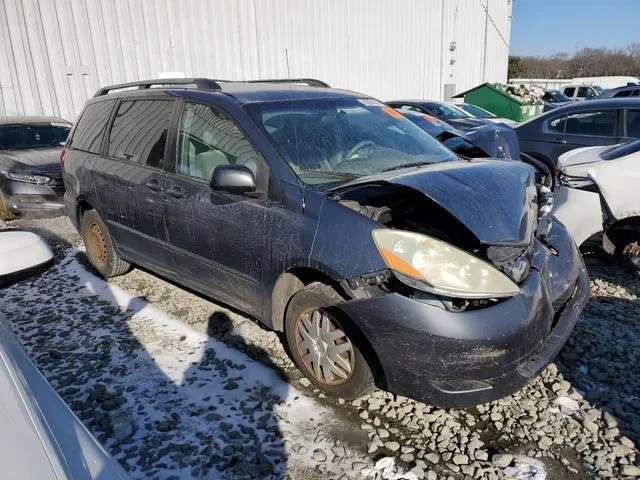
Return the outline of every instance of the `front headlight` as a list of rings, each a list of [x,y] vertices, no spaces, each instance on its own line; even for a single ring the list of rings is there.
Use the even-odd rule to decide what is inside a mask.
[[[21,182],[31,183],[39,185],[43,185],[50,181],[50,178],[45,176],[37,175],[20,174],[8,172],[3,172],[8,179]]]
[[[429,236],[401,230],[378,229],[373,231],[373,239],[388,268],[397,273],[401,281],[403,276],[415,281],[423,290],[451,297],[470,299],[497,298],[514,296],[519,292],[519,287],[505,275],[488,263],[452,245]]]

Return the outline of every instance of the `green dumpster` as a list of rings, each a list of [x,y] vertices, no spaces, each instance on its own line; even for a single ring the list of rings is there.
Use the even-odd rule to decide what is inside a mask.
[[[511,119],[518,122],[524,121],[542,113],[544,106],[542,103],[538,104],[532,104],[528,102],[524,102],[489,83],[485,83],[454,96],[453,98],[463,98],[465,102],[481,107],[500,117]]]

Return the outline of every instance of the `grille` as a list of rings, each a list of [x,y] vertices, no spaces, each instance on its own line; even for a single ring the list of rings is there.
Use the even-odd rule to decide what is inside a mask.
[[[557,312],[562,309],[573,296],[576,290],[577,286],[577,282],[574,282],[572,286],[571,286],[562,294],[555,300],[553,302],[553,308],[555,312]]]

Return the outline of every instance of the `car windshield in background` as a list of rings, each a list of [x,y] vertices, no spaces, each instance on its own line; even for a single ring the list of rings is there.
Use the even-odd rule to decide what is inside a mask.
[[[604,160],[612,160],[633,154],[640,151],[640,140],[636,140],[628,143],[617,145],[605,150],[600,154],[600,158]]]
[[[64,144],[70,131],[70,126],[61,124],[60,125],[46,124],[21,124],[19,125],[8,125],[0,126],[0,149],[5,150],[15,150],[41,148],[56,146],[60,146]]]
[[[452,107],[442,104],[433,104],[430,108],[438,118],[447,120],[458,119],[462,119],[471,117],[471,115],[457,108]]]
[[[250,104],[245,107],[255,123],[267,136],[282,156],[304,183],[311,185],[334,183],[393,169],[456,160],[455,155],[392,108],[370,99],[345,98]]]
[[[456,106],[459,108],[470,114],[474,115],[475,117],[484,119],[491,118],[498,118],[494,114],[474,105],[467,104]]]
[[[549,91],[545,93],[545,96],[543,96],[543,100],[549,101],[562,102],[570,102],[571,100],[570,98],[560,91]]]
[[[604,92],[604,88],[601,86],[597,85],[593,85],[593,88],[600,94]]]

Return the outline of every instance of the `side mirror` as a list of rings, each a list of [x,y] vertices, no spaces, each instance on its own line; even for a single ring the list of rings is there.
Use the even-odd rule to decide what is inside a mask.
[[[28,277],[42,272],[49,268],[54,262],[53,254],[45,240],[33,233],[24,231],[14,230],[0,231],[0,256],[3,260],[0,264],[0,288],[11,284]]]
[[[214,168],[209,184],[212,190],[223,191],[231,193],[243,193],[254,192],[256,189],[256,183],[254,175],[249,168],[239,165],[219,165]]]

